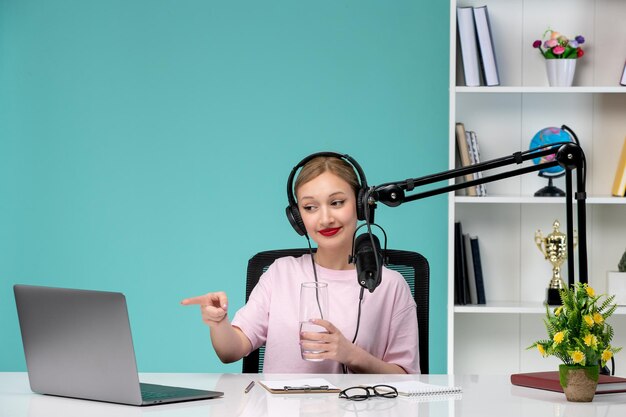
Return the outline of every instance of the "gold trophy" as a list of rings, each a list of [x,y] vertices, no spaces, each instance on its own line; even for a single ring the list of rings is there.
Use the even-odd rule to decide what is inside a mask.
[[[560,223],[556,219],[553,224],[553,232],[544,237],[539,229],[535,234],[535,242],[540,251],[544,254],[545,258],[552,264],[553,268],[552,278],[547,291],[546,304],[551,305],[560,305],[561,303],[559,290],[565,288],[565,284],[561,276],[561,266],[567,258],[567,236],[563,233],[559,231]],[[576,234],[574,237],[574,247],[577,243]]]

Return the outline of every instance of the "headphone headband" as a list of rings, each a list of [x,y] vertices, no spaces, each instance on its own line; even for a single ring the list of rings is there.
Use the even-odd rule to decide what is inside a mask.
[[[310,155],[301,160],[290,172],[287,182],[287,189],[288,201],[290,205],[295,205],[296,201],[293,188],[293,182],[297,171],[310,161],[318,157],[333,157],[345,160],[350,163],[357,174],[359,178],[360,188],[367,188],[367,183],[364,172],[358,163],[351,157],[347,154],[341,154],[333,152],[319,152]]]

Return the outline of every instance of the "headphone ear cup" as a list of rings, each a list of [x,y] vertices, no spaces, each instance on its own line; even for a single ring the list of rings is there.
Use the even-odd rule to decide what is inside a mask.
[[[306,236],[306,229],[302,220],[298,207],[294,205],[289,205],[286,209],[286,214],[289,221],[291,225],[297,233],[301,236]]]
[[[366,208],[363,201],[366,190],[364,188],[360,188],[358,192],[356,204],[357,218],[359,220],[366,220],[365,212]],[[371,220],[371,216],[367,216],[370,218]]]

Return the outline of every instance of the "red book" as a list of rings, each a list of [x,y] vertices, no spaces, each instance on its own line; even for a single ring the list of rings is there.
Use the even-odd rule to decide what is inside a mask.
[[[564,392],[560,384],[558,371],[551,371],[549,372],[519,373],[511,375],[511,382],[513,385],[559,392]],[[626,378],[600,374],[596,394],[626,392]]]

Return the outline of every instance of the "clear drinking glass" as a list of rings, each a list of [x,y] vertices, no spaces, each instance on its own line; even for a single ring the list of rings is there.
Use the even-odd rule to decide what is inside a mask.
[[[311,323],[310,319],[321,319],[328,320],[328,284],[324,282],[305,282],[301,284],[299,317],[300,327],[300,332],[316,332],[323,333],[328,331],[324,327]],[[320,353],[324,351],[314,351],[304,350],[301,344],[301,353]],[[322,359],[305,359],[312,361],[322,361]]]

